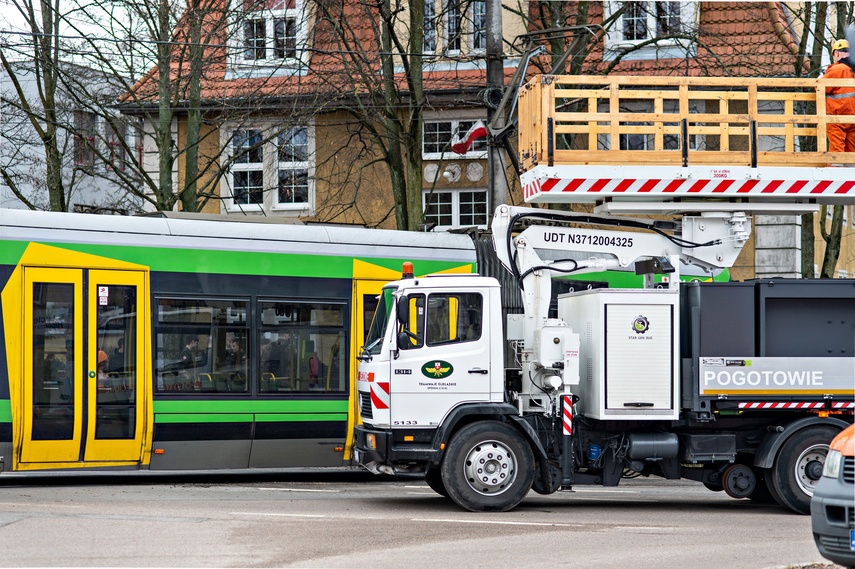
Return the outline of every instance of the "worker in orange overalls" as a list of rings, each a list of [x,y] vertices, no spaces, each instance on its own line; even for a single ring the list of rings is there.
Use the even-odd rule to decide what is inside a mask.
[[[826,114],[831,115],[855,115],[855,64],[849,58],[849,42],[844,39],[839,39],[832,44],[832,58],[834,62],[827,69],[823,77],[831,79],[849,79],[853,81],[852,86],[826,87]],[[829,144],[828,152],[855,152],[855,124],[827,124],[827,135]]]

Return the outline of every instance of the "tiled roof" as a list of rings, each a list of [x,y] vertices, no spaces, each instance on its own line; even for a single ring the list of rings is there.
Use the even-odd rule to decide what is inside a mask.
[[[790,76],[794,74],[795,44],[787,29],[779,3],[757,2],[701,2],[699,6],[700,33],[697,53],[688,58],[676,59],[621,61],[611,70],[612,74],[640,75],[741,76]],[[251,99],[255,97],[318,97],[328,101],[347,96],[367,95],[381,75],[377,72],[360,75],[366,69],[380,69],[379,51],[371,25],[349,25],[361,56],[369,56],[368,65],[356,70],[350,59],[353,54],[336,47],[333,28],[325,20],[319,20],[304,73],[296,74],[278,72],[247,78],[230,77],[228,67],[225,30],[211,30],[209,25],[202,86],[202,100]],[[485,72],[470,65],[447,65],[443,71],[427,71],[424,76],[425,90],[477,89],[485,84]],[[345,0],[324,3],[342,10],[338,17],[351,23],[377,19],[376,14],[366,14],[366,3]],[[583,74],[602,74],[611,63],[603,59],[603,37],[591,42],[592,48],[584,61]],[[158,70],[154,69],[132,89],[138,97],[155,100]],[[172,63],[172,74],[178,77],[186,77],[187,62],[176,55]],[[590,24],[602,23],[602,3],[591,3]],[[223,0],[210,0],[221,7],[208,12],[211,20],[222,14]],[[179,26],[174,42],[183,42],[182,30],[186,24],[186,16]],[[180,87],[178,100],[186,99],[186,80]],[[398,75],[399,89],[408,90],[403,76]],[[129,102],[132,96],[126,95],[123,102]]]
[[[366,3],[345,0],[337,5],[343,10],[340,19],[367,23],[362,26],[349,26],[353,36],[348,40],[349,44],[358,46],[360,65],[354,64],[354,52],[342,49],[328,21],[319,20],[314,30],[313,48],[302,71],[297,73],[284,69],[271,66],[268,72],[258,66],[249,77],[236,77],[241,72],[229,69],[225,31],[209,32],[205,52],[201,95],[203,100],[239,99],[261,97],[323,96],[327,99],[370,93],[380,77],[381,60],[371,21],[365,17]],[[471,63],[463,62],[457,65],[443,65],[441,71],[427,71],[424,75],[425,90],[474,89],[483,88],[486,80],[484,70],[475,68]],[[156,96],[158,71],[155,67],[133,87],[132,91],[137,98],[154,100]],[[171,67],[173,76],[186,78],[188,62],[176,48]],[[184,41],[182,31],[186,25],[186,14],[179,24],[173,42],[179,44]],[[180,81],[177,100],[186,99],[187,81]],[[222,8],[208,11],[208,19],[214,20],[222,15]],[[408,90],[403,74],[398,74],[398,86],[403,92]],[[126,93],[121,102],[130,102],[134,96]],[[213,0],[222,6],[223,0]]]
[[[689,58],[675,59],[620,61],[610,73],[629,75],[740,76],[757,77],[792,76],[795,72],[796,58],[794,54],[795,44],[788,30],[779,3],[773,2],[699,2],[699,35],[696,53]],[[586,59],[586,74],[601,74],[609,64],[603,60],[603,41],[598,41]],[[601,4],[596,11],[592,10],[591,17],[596,24],[602,21]],[[780,33],[775,30],[775,22],[780,23]]]

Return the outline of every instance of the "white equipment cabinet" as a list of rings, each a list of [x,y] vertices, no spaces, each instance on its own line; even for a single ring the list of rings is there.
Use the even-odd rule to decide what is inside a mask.
[[[674,289],[627,290],[623,289],[597,289],[561,295],[558,300],[558,314],[580,337],[580,385],[572,391],[580,396],[579,411],[582,415],[601,420],[678,419],[678,340],[679,336],[678,291]]]

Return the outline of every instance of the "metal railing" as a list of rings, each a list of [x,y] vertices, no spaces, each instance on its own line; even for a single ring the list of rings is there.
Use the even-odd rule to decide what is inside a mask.
[[[850,81],[838,79],[779,79],[683,77],[571,76],[536,75],[520,91],[518,141],[521,167],[524,172],[538,165],[690,165],[823,167],[832,164],[855,164],[855,153],[827,153],[826,125],[833,123],[855,124],[855,115],[825,115],[825,86],[852,86]]]

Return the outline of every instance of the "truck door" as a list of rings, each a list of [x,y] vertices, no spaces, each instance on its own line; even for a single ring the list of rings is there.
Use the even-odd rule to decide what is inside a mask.
[[[489,400],[491,367],[489,349],[490,330],[495,326],[501,331],[501,324],[490,322],[486,304],[486,290],[468,289],[464,291],[440,291],[411,294],[407,298],[406,323],[399,322],[399,326],[406,337],[399,335],[397,358],[391,360],[391,425],[429,426],[438,424],[446,412],[461,402]]]

